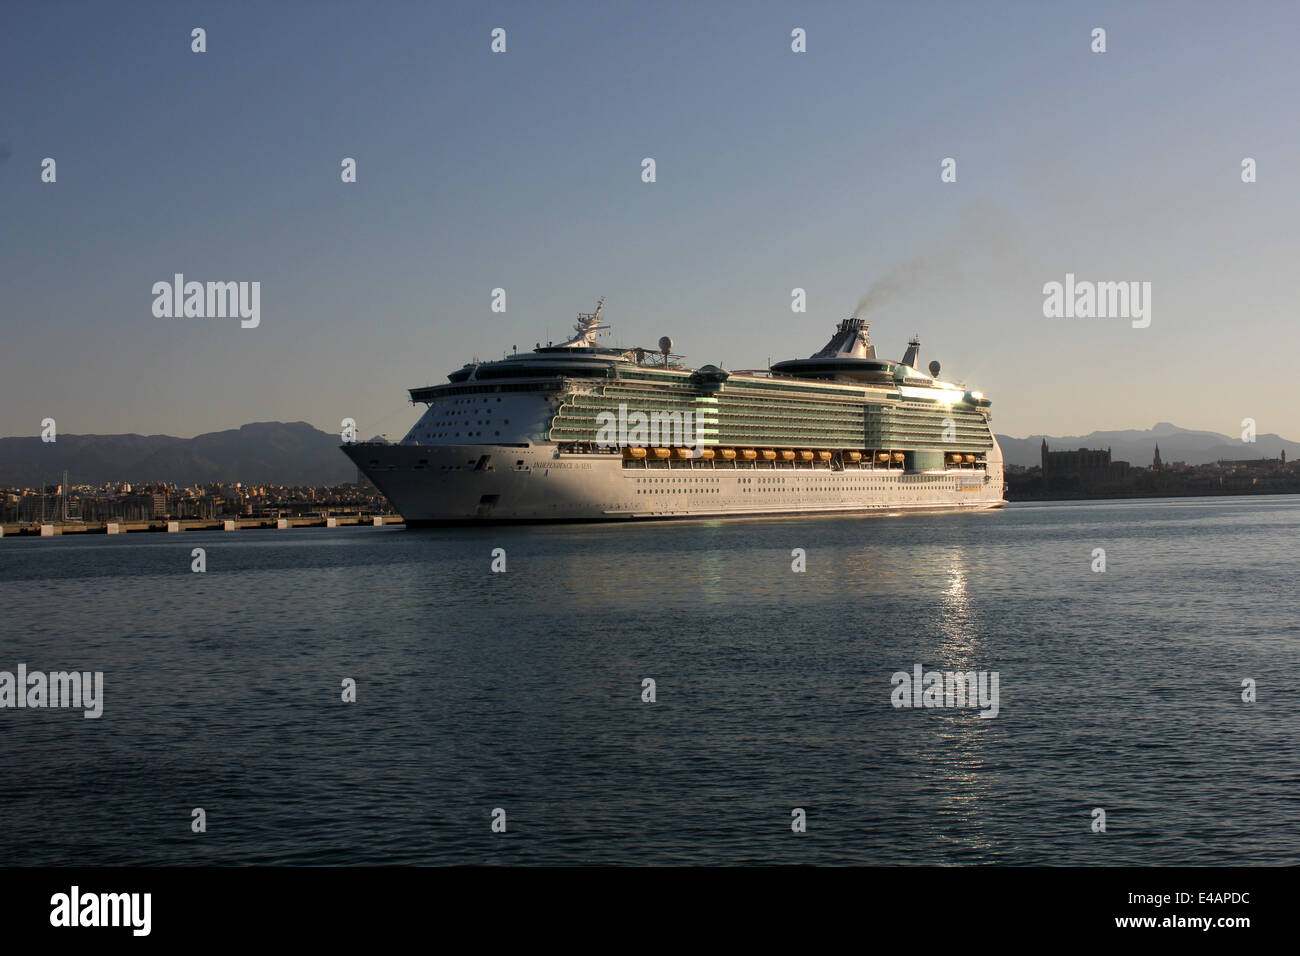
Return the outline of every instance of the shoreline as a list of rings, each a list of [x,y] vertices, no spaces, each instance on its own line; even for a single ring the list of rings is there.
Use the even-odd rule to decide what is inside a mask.
[[[1007,495],[1006,502],[1014,503],[1107,500],[1138,500],[1161,499],[1261,497],[1292,496],[1300,494],[1300,490],[1287,489],[1277,490],[1243,490],[1229,491],[1201,491],[1191,490],[1180,492],[1161,491],[1139,492],[1128,490],[1122,492],[1106,493],[1049,494],[1037,495]]]

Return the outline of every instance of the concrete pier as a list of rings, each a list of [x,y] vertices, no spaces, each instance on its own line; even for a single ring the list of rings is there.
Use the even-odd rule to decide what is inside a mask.
[[[0,539],[7,537],[33,536],[50,537],[71,534],[121,534],[150,531],[169,533],[202,530],[286,529],[312,527],[330,528],[361,525],[371,525],[379,527],[404,523],[404,518],[394,515],[351,515],[332,516],[312,515],[297,517],[276,517],[197,519],[159,519],[136,521],[82,522],[27,522],[0,525]]]

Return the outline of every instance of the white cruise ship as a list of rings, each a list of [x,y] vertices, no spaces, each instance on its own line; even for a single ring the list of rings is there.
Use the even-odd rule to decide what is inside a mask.
[[[990,509],[1003,504],[1003,456],[990,427],[989,399],[963,385],[940,380],[938,362],[919,368],[919,341],[911,340],[900,362],[877,358],[866,321],[854,317],[841,322],[827,345],[809,358],[777,362],[769,370],[729,372],[710,364],[693,370],[676,363],[670,340],[661,338],[659,350],[598,347],[603,299],[594,313],[580,314],[571,339],[495,361],[469,363],[440,384],[410,389],[411,400],[427,408],[401,442],[345,443],[343,450],[412,526],[460,522],[597,520]]]

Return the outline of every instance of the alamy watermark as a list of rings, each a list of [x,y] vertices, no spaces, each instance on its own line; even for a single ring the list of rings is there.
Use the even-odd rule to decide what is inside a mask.
[[[914,665],[912,672],[898,671],[890,677],[895,689],[891,692],[891,703],[896,708],[980,708],[980,718],[995,718],[999,712],[999,671],[941,672],[937,671],[924,672],[920,663]]]
[[[217,318],[238,317],[242,328],[257,328],[260,323],[260,281],[214,282],[185,281],[183,274],[175,274],[173,282],[161,281],[154,283],[151,291],[155,298],[152,309],[154,316],[160,318]]]
[[[1094,282],[1087,280],[1076,280],[1074,273],[1066,273],[1065,282],[1050,281],[1043,285],[1042,291],[1044,296],[1043,315],[1048,318],[1131,318],[1132,328],[1147,328],[1151,321],[1151,281]]]
[[[97,719],[103,714],[103,672],[28,671],[26,663],[19,663],[16,672],[0,671],[0,708],[82,708],[86,719]]]
[[[628,411],[626,403],[620,403],[617,413],[610,411],[600,411],[596,417],[598,428],[596,442],[600,448],[614,448],[636,446],[694,448],[704,442],[704,421],[692,411],[653,411],[648,414],[640,411]]]
[[[57,928],[100,927],[117,927],[130,928],[134,936],[148,936],[151,931],[151,892],[112,893],[83,892],[78,885],[72,885],[68,893],[57,893],[51,896],[50,925]]]

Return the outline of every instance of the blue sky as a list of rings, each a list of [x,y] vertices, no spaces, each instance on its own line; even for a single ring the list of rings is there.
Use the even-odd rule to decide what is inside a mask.
[[[913,331],[923,338],[922,358],[991,395],[998,432],[1068,434],[1169,422],[1235,434],[1248,416],[1264,431],[1300,436],[1292,358],[1300,349],[1292,278],[1300,251],[1300,128],[1295,121],[1297,7],[1287,4],[781,3],[342,3],[6,4],[0,40],[0,435],[34,435],[53,416],[61,433],[129,432],[189,435],[265,420],[304,420],[333,431],[350,416],[363,434],[401,435],[415,418],[404,389],[437,381],[469,359],[561,336],[603,294],[614,343],[650,346],[667,333],[690,363],[749,368],[815,351],[877,280],[896,290],[867,313],[879,351],[898,358]],[[179,271],[189,279],[262,282],[261,326],[242,330],[236,320],[155,318],[151,287]],[[1042,286],[1070,272],[1086,280],[1152,282],[1152,325],[1135,330],[1126,319],[1044,319]],[[357,159],[358,183],[340,182],[341,158]],[[957,183],[939,182],[942,158],[957,159]],[[1241,183],[1242,158],[1258,161],[1258,183]],[[41,159],[56,158],[58,182],[40,182]],[[1107,29],[1107,53],[1090,52],[1092,28]],[[808,312],[791,313],[792,288],[807,289]],[[207,30],[207,53],[190,52],[190,30]],[[507,30],[507,53],[489,51],[494,27]],[[792,28],[807,30],[807,53],[790,51]],[[507,313],[489,310],[495,287],[507,290]],[[657,182],[641,182],[642,158],[656,159]]]

